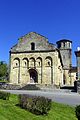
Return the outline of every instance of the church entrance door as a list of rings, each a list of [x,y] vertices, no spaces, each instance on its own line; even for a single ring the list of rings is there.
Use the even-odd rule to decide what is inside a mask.
[[[31,69],[29,70],[30,78],[30,83],[38,83],[38,74],[36,70],[35,69]]]

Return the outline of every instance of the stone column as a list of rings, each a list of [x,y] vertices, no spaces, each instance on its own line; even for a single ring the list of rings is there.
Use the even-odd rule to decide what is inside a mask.
[[[77,68],[78,80],[80,80],[80,49],[79,51],[75,51],[75,53],[77,61]]]
[[[22,62],[21,58],[19,62],[19,66],[18,77],[18,84],[22,83],[21,82],[22,77],[21,74]]]
[[[42,81],[41,79],[41,84],[44,84],[44,67],[45,61],[43,57],[42,58],[42,66],[41,70],[42,68],[41,73],[41,77]]]

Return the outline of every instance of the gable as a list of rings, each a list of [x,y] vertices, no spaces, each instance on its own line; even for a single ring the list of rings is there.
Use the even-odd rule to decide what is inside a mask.
[[[11,51],[14,52],[19,52],[30,51],[34,51],[32,50],[37,51],[41,51],[45,50],[43,51],[48,50],[54,50],[56,48],[54,44],[49,43],[47,38],[41,35],[34,32],[31,32],[22,37],[18,39],[18,44],[17,44],[11,48]]]

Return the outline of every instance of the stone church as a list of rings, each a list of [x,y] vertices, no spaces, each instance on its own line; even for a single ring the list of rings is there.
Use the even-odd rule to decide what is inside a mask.
[[[71,65],[71,45],[72,41],[68,40],[61,40],[57,42],[57,46],[49,42],[47,38],[41,35],[36,33],[37,32],[31,32],[27,34],[18,39],[18,43],[14,46],[11,48],[10,53],[10,83],[15,84],[25,85],[28,84],[35,84],[52,85],[61,85],[61,86],[65,84],[73,84],[73,82],[70,77],[70,73],[69,73]]]

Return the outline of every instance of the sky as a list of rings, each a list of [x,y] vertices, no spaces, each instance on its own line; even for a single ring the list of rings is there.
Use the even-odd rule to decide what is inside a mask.
[[[68,39],[72,41],[72,65],[75,66],[76,66],[76,57],[74,53],[80,45],[80,0],[0,0],[0,61],[4,61],[8,63],[9,63],[9,54],[10,48],[18,42],[18,38],[30,32],[36,32],[48,38],[49,42],[55,44],[56,44],[57,41],[63,39]]]

